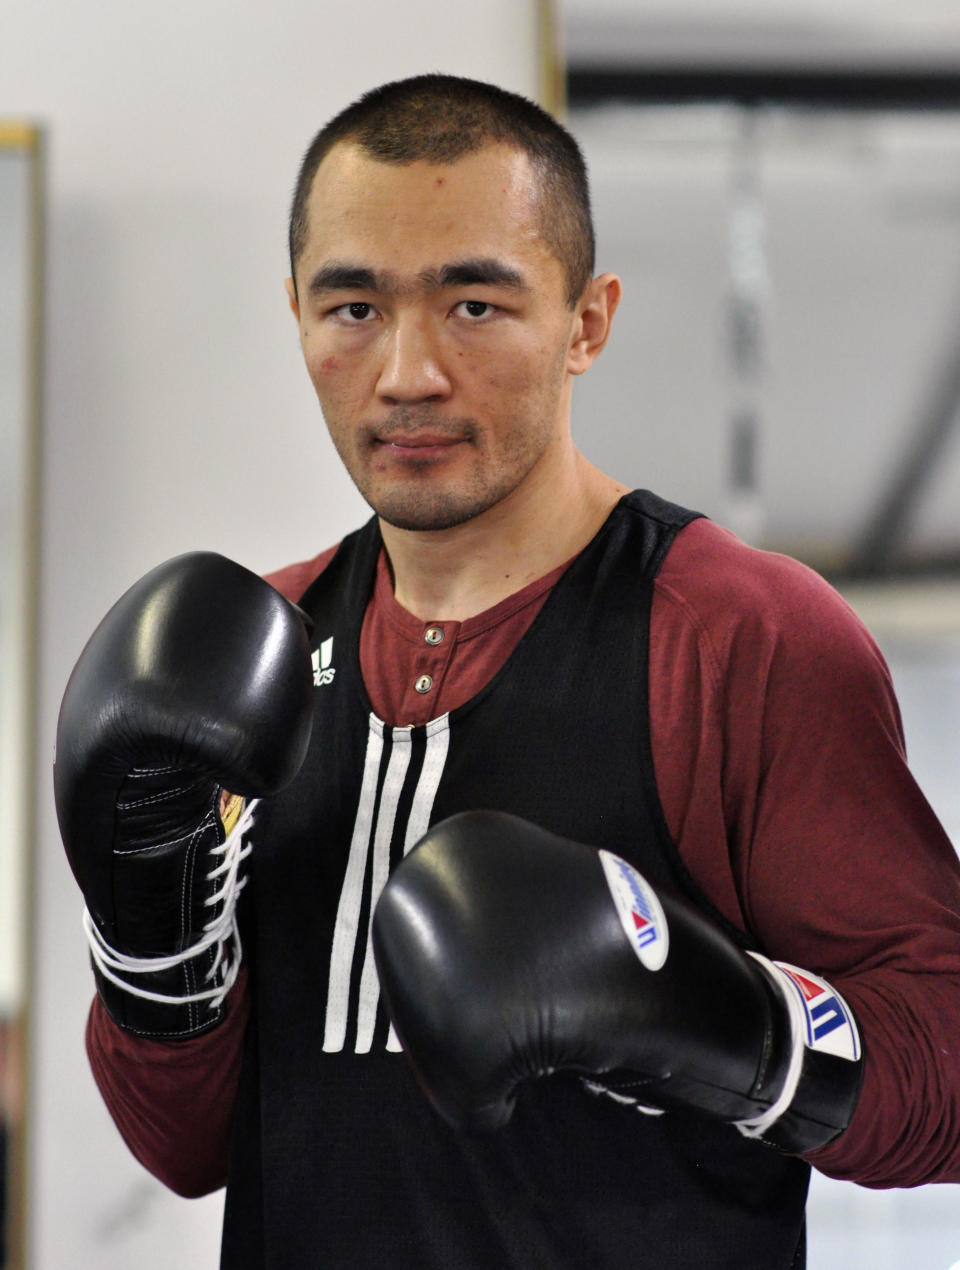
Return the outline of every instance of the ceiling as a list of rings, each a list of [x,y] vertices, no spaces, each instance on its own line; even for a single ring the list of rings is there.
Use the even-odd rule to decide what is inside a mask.
[[[689,0],[668,6],[661,0],[557,0],[568,60],[573,65],[778,65],[800,67],[912,68],[917,66],[960,69],[960,4],[952,0],[828,0]]]

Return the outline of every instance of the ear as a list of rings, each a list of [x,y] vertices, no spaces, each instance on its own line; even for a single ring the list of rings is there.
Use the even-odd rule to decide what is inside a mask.
[[[576,306],[575,316],[567,358],[567,370],[574,375],[582,374],[591,366],[604,347],[609,337],[613,317],[623,292],[620,280],[616,275],[608,273],[591,279]]]
[[[285,280],[285,287],[287,294],[289,307],[299,325],[300,315],[300,308],[294,284],[292,277]]]

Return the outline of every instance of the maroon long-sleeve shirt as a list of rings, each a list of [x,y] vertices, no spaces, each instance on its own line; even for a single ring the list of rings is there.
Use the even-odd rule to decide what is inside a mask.
[[[791,560],[750,549],[709,521],[696,520],[679,534],[656,580],[651,620],[650,707],[654,763],[664,812],[685,864],[700,887],[729,919],[752,933],[767,955],[820,973],[840,991],[858,1016],[866,1053],[864,1085],[852,1123],[837,1141],[807,1157],[824,1172],[874,1187],[960,1180],[960,871],[955,852],[907,768],[899,715],[887,669],[871,638],[843,601],[813,573]],[[117,1029],[95,998],[87,1027],[88,1052],[97,1084],[127,1144],[148,1169],[182,1194],[199,1195],[223,1185],[247,1005],[242,975],[222,1026],[185,1044],[142,1040]],[[538,611],[561,569],[466,622],[420,621],[397,605],[383,559],[361,637],[361,665],[372,706],[390,724],[424,723],[470,698],[502,664]],[[296,599],[334,554],[332,550],[270,576],[279,590]],[[426,671],[434,677],[430,694],[415,693],[413,683]],[[445,639],[434,645],[424,639],[430,625],[443,626]]]

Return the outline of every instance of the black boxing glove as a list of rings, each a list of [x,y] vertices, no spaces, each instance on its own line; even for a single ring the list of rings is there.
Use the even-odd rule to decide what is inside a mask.
[[[295,777],[307,750],[312,717],[312,656],[303,613],[260,578],[222,556],[193,552],[159,565],[124,594],[91,636],[70,677],[59,714],[54,780],[57,815],[68,860],[86,901],[85,921],[99,994],[115,1023],[137,1034],[175,1041],[199,1034],[218,1023],[241,956],[234,908],[244,880],[245,841],[253,802],[228,836],[219,813],[222,790],[253,799],[276,792]]]
[[[819,978],[744,952],[688,902],[662,889],[656,890],[631,866],[614,855],[554,836],[514,816],[469,811],[436,825],[398,867],[380,895],[373,921],[374,946],[384,998],[396,1031],[422,1087],[441,1115],[456,1129],[494,1129],[509,1120],[520,1083],[561,1070],[581,1073],[591,1089],[661,1110],[677,1105],[700,1110],[792,1153],[807,1152],[835,1138],[848,1124],[860,1089],[862,1058],[856,1025],[847,1004]]]

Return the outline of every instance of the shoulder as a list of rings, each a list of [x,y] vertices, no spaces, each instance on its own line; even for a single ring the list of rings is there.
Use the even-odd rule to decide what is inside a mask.
[[[264,575],[266,581],[287,598],[294,602],[298,601],[310,585],[327,567],[337,553],[340,544],[335,544],[309,559],[294,563],[273,571]]]
[[[859,621],[839,594],[815,571],[789,556],[749,546],[728,530],[704,517],[691,522],[679,532],[660,570],[656,583],[703,612],[736,610],[738,614],[764,616],[772,620],[799,615],[810,608],[835,614],[843,620]]]
[[[788,696],[795,702],[822,700],[824,692],[848,706],[853,699],[874,712],[879,710],[899,730],[899,719],[888,668],[871,634],[846,601],[816,572],[792,558],[748,546],[730,532],[703,518],[691,523],[679,533],[656,579],[653,619],[659,636],[694,654],[703,671],[727,696],[733,683],[767,697]]]
[[[720,649],[739,639],[819,647],[836,640],[876,655],[876,645],[860,618],[832,586],[811,568],[788,556],[751,547],[725,529],[706,519],[697,519],[680,531],[656,578],[656,591],[671,608],[699,627]]]

